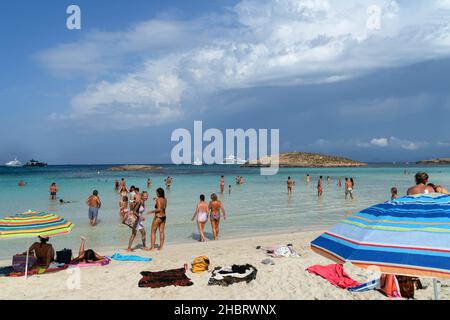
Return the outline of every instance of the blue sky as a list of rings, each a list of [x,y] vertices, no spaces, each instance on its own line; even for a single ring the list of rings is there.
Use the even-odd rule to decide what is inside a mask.
[[[365,161],[412,161],[424,158],[450,156],[450,131],[448,125],[450,106],[450,0],[418,1],[295,0],[185,1],[73,1],[51,0],[35,2],[19,1],[4,3],[0,16],[0,37],[2,44],[0,55],[0,163],[18,156],[22,160],[35,157],[54,164],[73,163],[107,163],[170,162],[170,134],[176,128],[192,128],[193,120],[203,120],[204,127],[225,128],[280,128],[281,151],[307,151],[337,154]],[[82,13],[82,30],[66,29],[66,7],[71,4],[80,5]],[[380,28],[367,27],[371,4],[380,9]]]

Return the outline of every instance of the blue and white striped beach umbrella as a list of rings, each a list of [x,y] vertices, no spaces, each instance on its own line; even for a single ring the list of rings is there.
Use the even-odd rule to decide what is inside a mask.
[[[350,262],[359,267],[366,268],[376,266],[381,273],[438,278],[450,278],[450,195],[434,194],[429,195],[407,196],[368,208],[348,218],[320,236],[311,243],[311,248],[317,253],[333,260],[338,263]]]

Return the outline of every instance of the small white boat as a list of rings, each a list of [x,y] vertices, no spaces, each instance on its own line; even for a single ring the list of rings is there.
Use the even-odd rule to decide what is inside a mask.
[[[16,157],[15,160],[7,162],[5,165],[5,166],[10,167],[22,167],[23,165]]]
[[[203,165],[203,163],[198,157],[193,163],[193,165],[199,166]]]
[[[223,164],[245,164],[246,162],[246,161],[234,156],[235,155],[229,155],[226,159],[225,157]]]

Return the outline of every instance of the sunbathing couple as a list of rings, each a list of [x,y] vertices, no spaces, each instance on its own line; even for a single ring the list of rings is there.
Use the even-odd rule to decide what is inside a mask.
[[[36,260],[36,265],[45,267],[47,269],[51,263],[55,261],[55,252],[53,247],[49,242],[49,237],[45,236],[39,236],[39,242],[36,242],[29,248],[28,253],[34,256]],[[78,256],[70,261],[70,264],[87,263],[98,263],[103,261],[105,257],[99,255],[92,250],[91,249],[85,250],[85,238],[81,236],[81,243]],[[22,254],[26,255],[26,252]]]
[[[221,216],[221,212],[226,221],[226,213],[222,202],[220,201],[215,193],[210,195],[211,201],[208,203],[205,202],[205,198],[204,194],[200,195],[200,200],[193,215],[192,220],[193,222],[196,218],[200,236],[200,242],[205,242],[206,241],[204,233],[204,229],[209,217],[210,218],[214,240],[218,240],[219,231]]]

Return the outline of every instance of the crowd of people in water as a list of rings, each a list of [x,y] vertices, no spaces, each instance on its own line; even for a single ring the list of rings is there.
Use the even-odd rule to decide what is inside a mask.
[[[353,198],[353,191],[355,184],[354,179],[353,177],[347,178],[349,177],[345,177],[345,198],[347,200],[349,196],[352,200]],[[317,184],[317,195],[319,198],[322,197],[323,193],[323,176],[319,176],[319,178]],[[289,176],[287,180],[287,191],[289,197],[293,194],[293,186],[295,185],[295,181]],[[311,181],[311,178],[309,174],[307,174],[305,180],[307,185],[309,185]],[[339,177],[337,185],[340,188],[342,188],[342,177]],[[326,180],[327,185],[331,185],[331,177],[327,175]]]
[[[153,198],[154,206],[148,211],[147,202],[149,198],[149,192],[133,185],[128,187],[124,178],[115,181],[115,189],[119,196],[119,215],[121,223],[130,227],[131,231],[127,251],[135,251],[133,244],[138,233],[141,235],[142,249],[150,251],[163,249],[165,238],[165,228],[167,220],[167,209],[168,203],[165,193],[169,191],[174,179],[169,176],[164,179],[166,189],[157,188]],[[201,242],[206,242],[205,231],[206,224],[210,221],[213,240],[218,240],[220,228],[221,219],[226,220],[227,216],[223,203],[215,192],[209,195],[209,202],[204,194],[200,195],[191,220],[197,224]],[[430,183],[428,174],[424,172],[418,172],[415,176],[416,184],[407,190],[407,195],[437,193],[450,194],[448,190],[443,186]],[[46,237],[40,237],[40,241],[30,247],[29,252],[34,254],[41,262],[50,263],[53,250]],[[91,226],[96,227],[99,211],[102,204],[98,191],[94,190],[87,200],[89,222]],[[355,186],[354,177],[338,177],[337,186],[344,189],[345,199],[354,198],[353,191]],[[91,250],[84,250],[85,239],[83,237],[77,260],[87,262],[100,260],[104,258]],[[49,188],[50,200],[56,200],[58,189],[57,183],[52,183]],[[152,216],[150,228],[150,247],[147,246],[147,236],[145,222],[148,215]],[[323,194],[324,177],[320,175],[317,184],[317,195],[320,199]],[[287,187],[288,195],[292,195],[295,182],[290,175],[287,180]],[[221,194],[225,193],[225,177],[221,175],[219,185]],[[391,187],[391,201],[399,197],[397,187]],[[242,185],[245,181],[242,176],[238,176],[234,179],[237,185]],[[147,179],[147,189],[151,189],[153,184],[151,179]],[[327,185],[331,185],[331,177],[327,176],[325,180]],[[308,173],[305,179],[307,184],[311,183],[311,178]],[[60,204],[72,203],[59,199]],[[156,245],[156,239],[159,232],[159,246]],[[231,193],[231,185],[228,185],[228,192]]]

